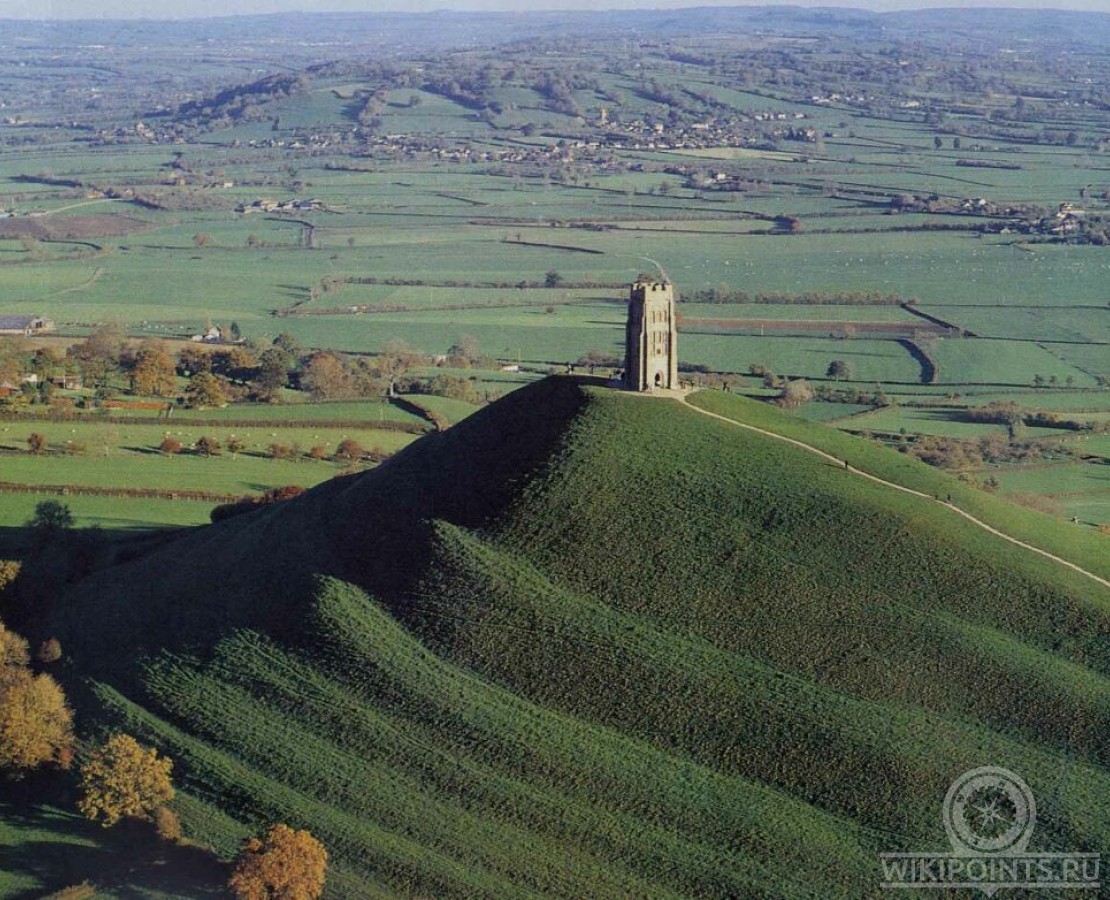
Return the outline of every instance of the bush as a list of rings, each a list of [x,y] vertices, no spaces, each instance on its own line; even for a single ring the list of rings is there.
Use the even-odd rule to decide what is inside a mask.
[[[87,881],[78,884],[69,886],[44,896],[40,900],[87,900],[94,897],[98,894],[98,889]]]
[[[206,457],[217,455],[221,452],[221,444],[217,439],[207,436],[203,436],[197,440],[194,446],[195,451],[200,455]]]
[[[58,661],[62,658],[62,650],[60,642],[55,638],[51,638],[41,643],[35,658],[41,663],[46,665],[54,663]]]
[[[154,811],[153,820],[156,832],[160,839],[169,843],[177,843],[181,841],[183,834],[180,819],[174,811],[163,805]]]
[[[248,495],[233,503],[225,504],[213,508],[210,514],[210,520],[215,523],[252,511],[263,506],[292,499],[305,493],[305,488],[295,485],[288,485],[282,487],[270,489],[260,495],[254,496]]]
[[[15,581],[18,576],[21,569],[21,565],[18,561],[12,560],[0,560],[0,594],[11,584]]]
[[[292,446],[275,442],[270,445],[269,450],[270,457],[275,460],[293,460],[296,456],[295,450]]]
[[[347,438],[339,444],[335,454],[335,458],[340,461],[352,464],[364,458],[366,454],[365,448],[357,441],[353,439]]]
[[[796,379],[787,382],[783,385],[780,396],[777,400],[778,404],[786,408],[795,408],[812,400],[814,396],[813,388],[803,379]]]
[[[174,455],[180,452],[183,448],[181,442],[175,438],[170,436],[166,436],[159,446],[159,450],[166,455]]]

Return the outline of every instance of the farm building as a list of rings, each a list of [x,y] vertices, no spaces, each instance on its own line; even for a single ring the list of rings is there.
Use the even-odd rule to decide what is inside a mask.
[[[79,374],[67,373],[62,374],[56,374],[49,376],[48,381],[54,386],[66,390],[79,390],[82,386],[82,379]]]
[[[19,335],[28,336],[38,333],[53,330],[54,325],[52,321],[41,316],[6,316],[0,315],[0,335]]]

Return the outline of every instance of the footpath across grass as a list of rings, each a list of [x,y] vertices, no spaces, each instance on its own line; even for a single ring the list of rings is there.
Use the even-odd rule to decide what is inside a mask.
[[[1077,528],[1054,517],[1022,507],[965,484],[954,476],[887,448],[828,428],[814,425],[768,404],[715,391],[702,391],[688,398],[692,405],[796,439],[848,461],[858,469],[940,498],[951,498],[956,505],[1005,533],[1067,559],[1105,578],[1110,578],[1110,538],[1090,528]]]

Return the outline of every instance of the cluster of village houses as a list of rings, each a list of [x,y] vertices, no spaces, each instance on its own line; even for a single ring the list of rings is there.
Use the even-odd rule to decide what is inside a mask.
[[[322,201],[315,199],[294,199],[280,201],[269,199],[259,199],[251,203],[238,206],[235,211],[239,213],[255,213],[259,212],[268,213],[323,211],[325,207]]]

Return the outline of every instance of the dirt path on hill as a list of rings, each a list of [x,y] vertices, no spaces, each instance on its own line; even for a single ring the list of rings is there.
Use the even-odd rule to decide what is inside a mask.
[[[1013,544],[1060,564],[1110,589],[1110,580],[1105,579],[1065,559],[1002,532],[949,502],[941,501],[932,495],[892,482],[850,466],[846,461],[806,443],[702,409],[688,402],[684,395],[676,399],[688,408],[701,414],[797,447],[845,468],[847,472],[893,489],[943,505],[978,527]]]
[[[34,301],[48,299],[68,294],[82,291],[96,283],[104,273],[103,267],[97,267],[89,278],[79,284],[69,287],[53,291],[35,298]]]
[[[73,209],[84,207],[91,205],[114,202],[121,202],[122,198],[98,198],[100,199],[87,200],[47,211],[36,213],[32,213],[27,217],[32,218],[44,218]]]

